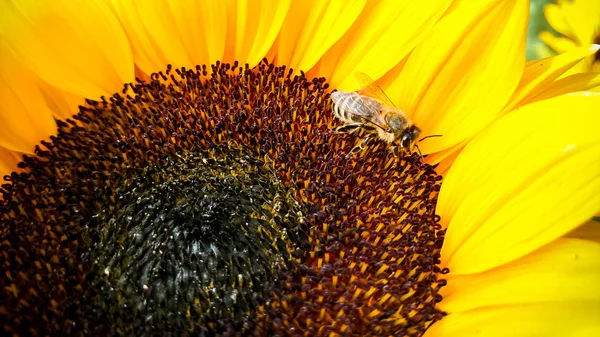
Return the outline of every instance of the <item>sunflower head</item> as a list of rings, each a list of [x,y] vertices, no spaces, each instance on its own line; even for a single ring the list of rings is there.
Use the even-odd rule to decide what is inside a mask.
[[[583,46],[549,59],[526,63],[523,56],[530,1],[431,1],[425,6],[415,1],[306,2],[268,1],[183,2],[0,1],[0,78],[0,171],[9,172],[0,190],[0,330],[6,335],[36,335],[359,336],[566,335],[597,331],[600,245],[586,239],[598,230],[572,231],[600,210],[600,181],[594,168],[599,166],[597,95],[573,93],[593,89],[600,81],[594,72],[564,77],[566,71],[598,51],[585,28]],[[425,157],[410,153],[394,154],[380,138],[365,142],[362,128],[351,134],[336,134],[329,89],[355,90],[352,73],[367,72],[391,95],[391,101],[423,130],[423,136],[445,135],[419,144]],[[593,0],[559,1],[560,5],[599,3]]]
[[[44,334],[60,331],[120,334],[176,330],[204,334],[219,334],[231,331],[275,334],[293,331],[314,334],[335,333],[342,335],[398,333],[417,336],[443,314],[436,309],[441,285],[439,259],[444,233],[434,212],[440,177],[415,154],[396,159],[380,143],[354,155],[349,152],[363,136],[332,133],[331,104],[324,79],[293,75],[293,71],[264,62],[253,69],[224,63],[193,69],[172,69],[152,75],[150,82],[139,81],[109,98],[88,102],[73,119],[58,123],[60,132],[20,164],[25,172],[11,175],[2,190],[5,201],[0,210],[6,223],[1,249],[5,266],[3,312],[18,313],[3,327],[10,332],[26,331],[30,326],[42,326]]]

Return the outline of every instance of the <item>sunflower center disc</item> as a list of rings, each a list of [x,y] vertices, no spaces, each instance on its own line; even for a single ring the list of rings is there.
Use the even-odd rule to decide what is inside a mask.
[[[175,321],[161,321],[160,311],[166,307],[171,312],[182,312],[199,321],[216,322],[223,328],[249,329],[243,315],[267,300],[271,289],[284,289],[286,279],[295,272],[289,254],[299,248],[293,243],[307,242],[305,237],[298,237],[304,211],[264,164],[242,152],[236,154],[234,148],[222,153],[211,151],[192,151],[185,155],[166,159],[158,165],[153,165],[140,171],[117,188],[117,209],[102,213],[91,225],[94,247],[91,253],[97,266],[105,266],[105,282],[100,282],[95,288],[105,305],[112,300],[114,308],[138,308],[137,314],[146,316],[146,322],[163,326],[167,330]],[[119,316],[128,314],[120,311]]]
[[[26,173],[13,173],[2,187],[0,246],[3,270],[0,276],[0,324],[7,333],[124,335],[139,334],[211,335],[418,336],[443,315],[435,306],[442,299],[438,292],[445,283],[438,263],[445,233],[434,213],[441,177],[416,154],[394,157],[378,140],[359,153],[348,155],[361,140],[361,135],[335,134],[326,80],[311,79],[265,62],[254,68],[218,63],[210,68],[178,69],[152,75],[150,81],[125,86],[124,93],[88,102],[73,119],[59,123],[59,134],[20,164]]]

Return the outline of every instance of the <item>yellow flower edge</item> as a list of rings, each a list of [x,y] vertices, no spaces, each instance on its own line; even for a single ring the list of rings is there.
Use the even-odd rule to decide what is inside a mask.
[[[568,93],[589,90],[599,86],[600,74],[595,73],[577,74],[564,77],[566,73],[587,57],[598,51],[599,45],[593,45],[578,48],[553,57],[527,62],[520,80],[511,97],[501,111],[495,114],[499,116],[512,112],[516,107]],[[444,176],[466,144],[477,134],[463,140],[458,144],[443,151],[431,154],[427,158],[427,162],[438,164],[437,171]]]
[[[84,3],[67,1],[45,2],[26,0],[24,1],[5,1],[0,4],[0,10],[3,14],[0,24],[0,31],[3,36],[3,41],[11,47],[24,65],[45,82],[64,91],[88,98],[98,97],[102,95],[109,96],[123,88],[123,84],[134,81],[134,62],[130,45],[119,22],[105,1],[91,1]]]
[[[561,35],[557,35],[552,32],[544,31],[540,32],[539,37],[546,45],[558,53],[563,53],[570,50],[593,43],[599,44],[600,40],[600,33],[597,28],[600,27],[600,2],[593,0],[577,0],[569,1],[559,0],[554,4],[547,4],[544,8],[545,17],[552,28]],[[600,72],[600,63],[593,57],[589,57],[578,64],[566,74],[569,75],[590,72]],[[541,50],[540,56],[545,55],[544,51]]]
[[[428,330],[426,336],[462,336],[476,334],[480,336],[535,336],[558,335],[592,336],[600,330],[600,262],[599,222],[589,219],[600,211],[600,179],[597,169],[600,165],[600,136],[595,128],[600,121],[597,109],[600,103],[600,95],[593,93],[578,93],[561,96],[531,104],[501,118],[475,138],[458,157],[442,183],[437,209],[448,229],[442,252],[442,264],[449,267],[448,284],[442,291],[444,299],[439,306],[450,314]]]
[[[564,95],[527,105],[501,118],[470,143],[458,157],[446,177],[440,193],[437,210],[448,227],[448,234],[443,251],[443,259],[455,274],[474,273],[492,268],[522,256],[565,234],[582,224],[600,211],[600,178],[597,174],[600,163],[600,135],[595,128],[600,122],[600,115],[596,113],[600,100],[600,95],[587,92]]]
[[[560,0],[555,4],[547,4],[544,8],[544,13],[549,24],[559,33],[566,37],[577,45],[583,45],[592,43],[598,28],[600,9],[600,2],[593,0],[576,0],[570,1]],[[560,53],[566,50],[555,50]]]

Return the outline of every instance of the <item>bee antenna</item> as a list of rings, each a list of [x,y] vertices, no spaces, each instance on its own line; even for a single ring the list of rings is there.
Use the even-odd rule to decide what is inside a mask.
[[[418,140],[418,142],[420,142],[426,139],[434,137],[439,137],[443,136],[439,134],[437,135],[432,135],[426,136]]]

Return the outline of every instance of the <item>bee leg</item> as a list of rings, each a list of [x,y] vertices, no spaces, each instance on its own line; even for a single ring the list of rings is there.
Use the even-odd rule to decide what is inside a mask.
[[[369,134],[361,141],[359,145],[355,146],[350,152],[351,153],[357,153],[364,149],[367,144],[373,136],[372,134]]]
[[[398,157],[400,156],[400,152],[398,148],[398,146],[392,146],[392,151],[394,156]]]
[[[355,131],[361,127],[361,124],[345,124],[347,125],[343,125],[336,128],[336,133],[351,133]]]
[[[361,148],[364,148],[373,137],[375,135],[371,134],[368,134],[359,145],[360,145]]]

